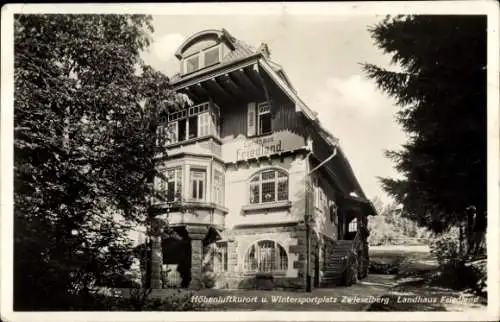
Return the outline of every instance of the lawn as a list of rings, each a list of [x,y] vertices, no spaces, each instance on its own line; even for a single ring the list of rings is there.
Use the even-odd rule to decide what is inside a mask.
[[[370,249],[370,262],[393,265],[398,265],[397,274],[390,275],[396,283],[383,295],[390,299],[389,304],[384,304],[374,303],[367,308],[368,311],[458,311],[481,310],[486,309],[486,299],[478,297],[466,292],[457,291],[449,288],[439,287],[433,284],[431,279],[435,276],[439,264],[431,253],[428,246],[372,246]]]

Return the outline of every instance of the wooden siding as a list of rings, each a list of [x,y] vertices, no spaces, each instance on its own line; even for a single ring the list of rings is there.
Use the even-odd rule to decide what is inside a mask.
[[[287,130],[303,136],[305,135],[304,127],[305,123],[301,115],[295,111],[295,106],[281,90],[275,85],[263,78],[266,84],[269,97],[272,102],[272,131],[275,132],[283,130]],[[234,138],[240,135],[247,136],[247,104],[253,101],[258,102],[264,101],[266,98],[257,98],[254,100],[249,100],[243,101],[239,98],[235,98],[234,102],[221,106],[222,121],[221,130],[221,138],[226,139]]]

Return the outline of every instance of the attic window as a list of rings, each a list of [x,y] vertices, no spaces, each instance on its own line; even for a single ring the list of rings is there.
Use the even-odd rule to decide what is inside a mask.
[[[196,71],[200,69],[214,65],[220,62],[221,58],[221,49],[220,45],[216,45],[202,50],[184,59],[184,73],[188,74]]]
[[[196,71],[198,68],[199,70],[199,57],[200,56],[196,55],[187,59],[186,60],[186,73],[190,73]]]
[[[219,62],[220,55],[219,50],[220,52],[220,48],[218,47],[216,47],[205,51],[204,56],[204,67],[210,66],[215,64]]]

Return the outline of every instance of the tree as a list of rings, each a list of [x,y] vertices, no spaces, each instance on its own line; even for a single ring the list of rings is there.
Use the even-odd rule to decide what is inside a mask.
[[[375,80],[379,88],[395,99],[400,108],[395,117],[410,138],[400,151],[388,151],[387,156],[395,162],[396,169],[403,175],[404,179],[381,178],[383,188],[403,206],[403,214],[420,225],[428,227],[435,232],[440,232],[467,219],[466,207],[475,206],[478,222],[486,222],[486,16],[457,16],[423,15],[388,17],[369,30],[377,46],[392,57],[392,62],[400,67],[400,71],[387,70],[368,63],[362,65],[369,78]],[[485,225],[479,225],[477,229],[485,230]]]
[[[94,281],[121,274],[131,263],[130,241],[125,233],[138,225],[148,225],[149,197],[164,198],[161,192],[156,191],[151,183],[155,176],[164,177],[156,171],[154,157],[164,150],[157,142],[157,130],[161,117],[169,110],[184,104],[184,100],[169,89],[168,79],[143,63],[139,53],[150,45],[151,17],[138,15],[15,15],[14,24],[14,76],[15,84],[14,107],[14,224],[15,232],[14,255],[14,304],[16,309],[61,309],[72,305],[69,301],[71,295],[87,290]]]

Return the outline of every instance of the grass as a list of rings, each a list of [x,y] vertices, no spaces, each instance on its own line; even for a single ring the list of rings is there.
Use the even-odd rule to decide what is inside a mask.
[[[486,299],[472,295],[471,293],[455,290],[450,287],[442,287],[439,280],[440,276],[438,263],[427,247],[404,246],[388,247],[370,247],[370,261],[377,263],[381,263],[398,265],[398,272],[393,277],[396,283],[383,295],[389,298],[389,304],[373,303],[366,309],[369,311],[457,311],[484,310],[486,306]]]

